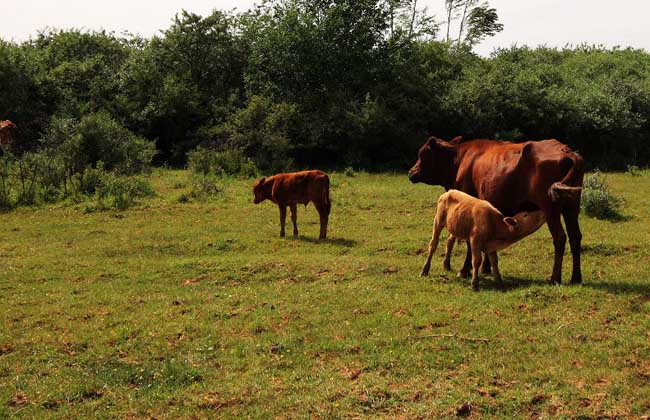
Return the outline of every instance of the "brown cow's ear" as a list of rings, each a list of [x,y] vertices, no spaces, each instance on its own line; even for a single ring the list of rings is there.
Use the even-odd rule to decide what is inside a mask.
[[[511,217],[505,217],[503,220],[506,224],[513,227],[517,226],[517,224],[516,220]]]
[[[462,141],[463,137],[462,136],[458,136],[449,141],[450,144],[458,144]]]
[[[262,186],[262,184],[263,186],[266,179],[267,178],[263,177],[258,180],[258,185]]]

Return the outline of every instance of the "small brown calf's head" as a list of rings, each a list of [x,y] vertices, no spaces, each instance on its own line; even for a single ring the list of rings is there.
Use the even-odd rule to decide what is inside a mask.
[[[267,178],[263,177],[262,178],[256,181],[253,187],[254,199],[254,204],[257,204],[263,201],[267,198],[265,195],[264,184],[266,179]]]

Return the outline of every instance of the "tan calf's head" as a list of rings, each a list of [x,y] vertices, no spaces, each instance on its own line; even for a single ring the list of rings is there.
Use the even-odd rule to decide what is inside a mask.
[[[263,201],[267,198],[265,193],[265,189],[264,186],[266,178],[262,176],[262,178],[256,181],[253,187],[254,199],[254,204],[257,204]]]
[[[518,237],[523,237],[532,234],[542,226],[545,222],[544,212],[537,210],[539,211],[524,212],[518,213],[512,217],[505,217],[502,221],[507,225],[510,232]]]

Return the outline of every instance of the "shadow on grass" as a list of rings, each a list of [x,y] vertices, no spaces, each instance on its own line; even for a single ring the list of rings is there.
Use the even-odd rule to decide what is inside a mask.
[[[314,237],[309,237],[301,235],[297,237],[289,237],[290,240],[300,241],[305,242],[317,244],[331,244],[339,246],[348,247],[348,248],[356,246],[358,242],[354,240],[342,238],[329,238],[325,240],[320,240]]]
[[[614,294],[637,294],[650,296],[650,282],[646,283],[638,282],[633,283],[625,282],[592,282],[588,280],[582,282],[582,287],[588,287],[597,290],[605,291]]]

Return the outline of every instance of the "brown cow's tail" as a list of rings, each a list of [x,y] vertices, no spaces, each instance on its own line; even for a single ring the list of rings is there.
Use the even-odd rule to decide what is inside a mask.
[[[562,180],[551,185],[549,189],[549,196],[552,202],[562,204],[570,202],[579,203],[582,190],[582,182],[584,174],[584,162],[581,156],[572,151],[569,151],[569,155],[563,159],[563,164],[570,166],[566,175]]]

